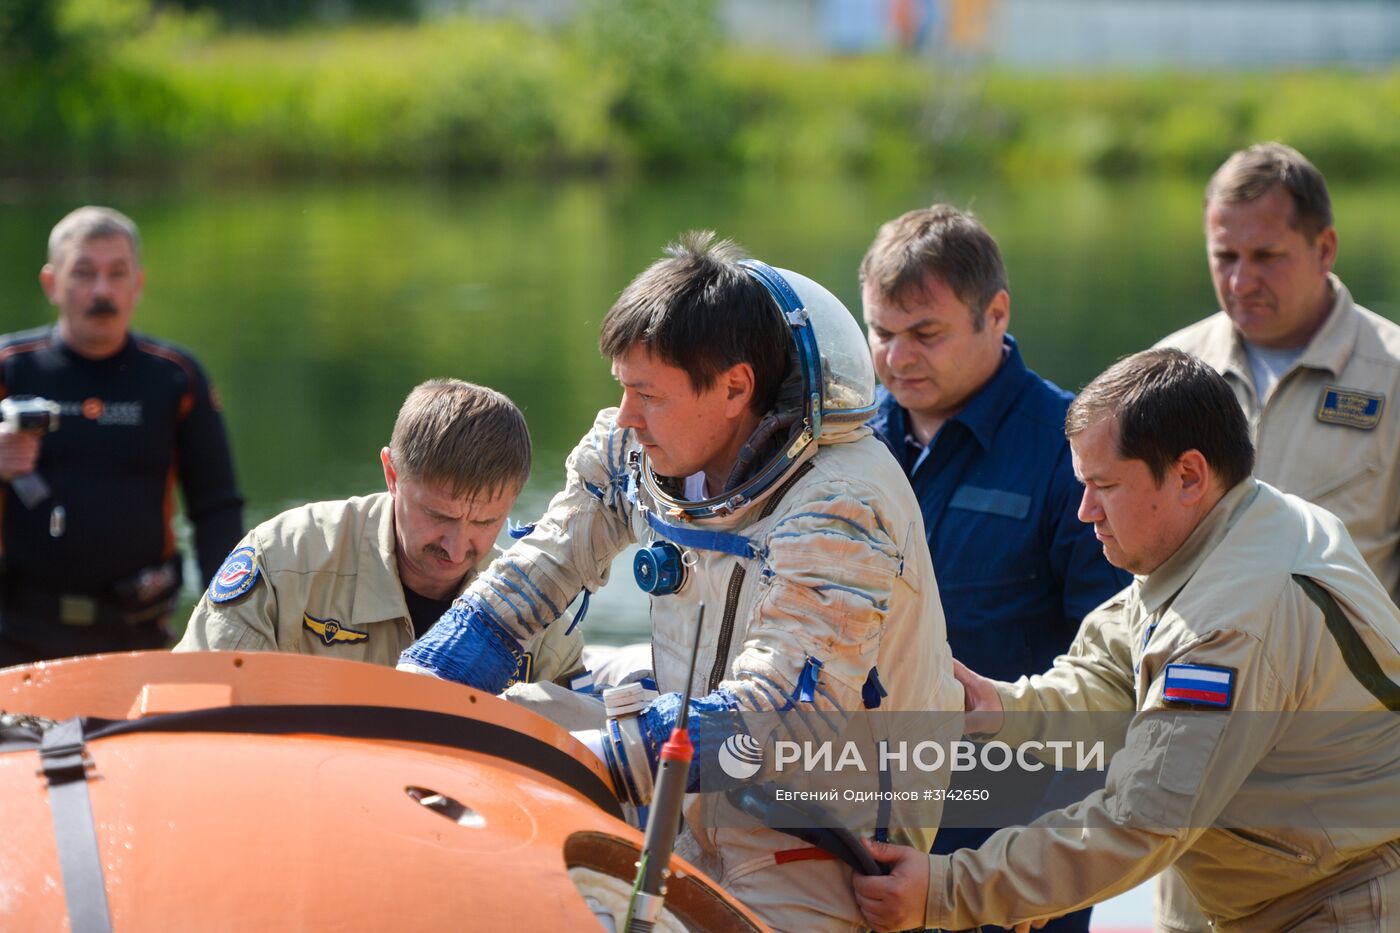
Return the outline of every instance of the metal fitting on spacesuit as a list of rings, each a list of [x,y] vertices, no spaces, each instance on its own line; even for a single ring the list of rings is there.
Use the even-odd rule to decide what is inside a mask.
[[[647,691],[639,684],[633,683],[607,689],[602,693],[607,720],[602,731],[601,744],[605,760],[620,798],[625,802],[641,807],[650,803],[653,789],[653,776],[642,733],[640,716],[648,700]]]

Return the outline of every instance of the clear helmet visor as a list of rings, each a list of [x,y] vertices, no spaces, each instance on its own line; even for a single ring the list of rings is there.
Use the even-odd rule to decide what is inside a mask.
[[[863,422],[875,411],[875,375],[867,341],[857,321],[841,301],[817,282],[790,270],[774,269],[787,283],[800,301],[813,335],[820,364],[820,407],[822,421]]]

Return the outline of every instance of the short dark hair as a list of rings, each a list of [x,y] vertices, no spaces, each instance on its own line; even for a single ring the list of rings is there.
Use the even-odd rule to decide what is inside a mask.
[[[1252,474],[1255,454],[1244,413],[1225,379],[1200,359],[1177,349],[1151,349],[1122,358],[1085,387],[1067,409],[1065,435],[1071,438],[1107,418],[1117,418],[1117,451],[1120,458],[1144,460],[1159,487],[1172,464],[1187,450],[1197,449],[1228,489]]]
[[[1254,201],[1280,186],[1289,196],[1293,205],[1290,227],[1302,233],[1311,242],[1325,229],[1334,224],[1330,197],[1324,177],[1310,161],[1294,148],[1277,142],[1265,142],[1233,153],[1212,176],[1205,189],[1205,205],[1208,210],[1211,203],[1236,203]]]
[[[517,495],[523,488],[531,471],[531,441],[525,418],[516,405],[501,392],[457,379],[432,379],[414,388],[402,405],[395,422],[390,447],[395,469],[409,479],[446,483],[456,498],[487,498],[513,490]]]
[[[859,276],[861,284],[874,287],[885,301],[899,304],[916,292],[925,289],[929,276],[944,282],[971,311],[974,328],[980,331],[983,327],[986,309],[998,292],[1009,289],[1008,279],[1000,251],[994,239],[973,215],[946,204],[935,204],[927,208],[910,211],[882,225],[860,265]]]
[[[749,274],[741,263],[746,254],[730,240],[716,240],[712,231],[691,231],[666,248],[666,257],[652,264],[626,287],[603,320],[598,345],[605,356],[615,360],[640,343],[665,363],[684,369],[697,393],[712,388],[723,371],[743,361],[753,366],[756,388],[750,409],[760,416],[773,407],[790,362],[792,342],[788,325],[765,286]]]

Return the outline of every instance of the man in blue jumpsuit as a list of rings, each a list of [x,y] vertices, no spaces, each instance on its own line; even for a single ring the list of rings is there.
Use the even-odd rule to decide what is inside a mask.
[[[1075,517],[1083,486],[1074,477],[1062,424],[1072,396],[1027,368],[1009,331],[1010,305],[1007,277],[997,244],[977,220],[949,205],[909,211],[882,226],[861,265],[862,300],[874,365],[882,384],[871,423],[904,469],[920,502],[954,656],[973,669],[1007,681],[1048,668],[1072,640],[1083,616],[1129,583],[1129,576],[1106,562],[1091,529]],[[936,854],[981,845],[991,830],[945,825],[933,843]],[[1053,930],[1088,930],[1089,910],[1054,921]],[[1013,819],[1005,809],[1008,794],[993,794],[998,822]],[[996,776],[979,774],[972,780],[984,787]]]
[[[165,647],[169,637],[163,624],[180,590],[181,566],[172,525],[175,487],[180,487],[198,555],[202,583],[208,580],[242,534],[242,504],[216,395],[198,363],[188,352],[129,330],[144,282],[137,229],[128,217],[108,208],[82,207],[68,215],[52,230],[40,282],[59,315],[56,324],[0,338],[0,400],[37,395],[58,406],[59,430],[51,434],[14,430],[14,420],[0,428],[0,503],[4,563],[0,617],[0,667],[78,654]]]

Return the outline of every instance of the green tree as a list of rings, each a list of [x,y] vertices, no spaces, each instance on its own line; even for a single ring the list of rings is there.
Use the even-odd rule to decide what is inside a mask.
[[[349,17],[370,19],[407,20],[415,19],[419,13],[417,0],[174,0],[174,4],[187,12],[212,11],[224,22],[233,25],[269,29],[283,28],[313,20],[337,20]]]
[[[721,146],[728,122],[721,88],[714,75],[714,61],[722,41],[713,0],[585,0],[576,26],[580,52],[590,67],[595,67],[609,89],[608,115],[616,131],[632,142],[636,159],[652,167],[678,166],[695,162],[701,151],[712,152]]]
[[[0,73],[51,60],[59,55],[64,46],[64,38],[59,30],[56,4],[50,0],[0,0]]]

